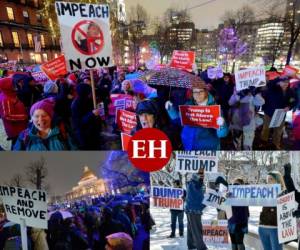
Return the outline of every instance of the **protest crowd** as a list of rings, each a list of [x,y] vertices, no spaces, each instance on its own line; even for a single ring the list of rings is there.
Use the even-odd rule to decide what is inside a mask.
[[[149,196],[142,194],[131,195],[133,194],[111,195],[106,195],[93,199],[89,202],[83,200],[70,203],[48,205],[48,225],[46,229],[27,227],[28,250],[90,250],[95,249],[99,250],[103,249],[110,250],[145,250],[149,249],[149,232],[154,223],[150,215],[149,208]],[[22,249],[20,229],[20,225],[7,220],[5,214],[3,214],[0,223],[0,249],[9,250],[17,250]]]
[[[263,73],[266,83],[261,86],[251,86],[240,89],[236,78],[243,76],[222,72],[222,76],[211,76],[208,69],[197,74],[164,66],[157,69],[148,70],[143,67],[134,72],[128,72],[124,69],[104,68],[92,71],[84,70],[55,76],[54,80],[41,77],[29,67],[22,72],[4,69],[0,81],[0,114],[7,139],[11,142],[11,149],[32,151],[43,150],[95,150],[122,149],[121,144],[140,129],[153,127],[162,130],[170,139],[174,150],[207,150],[234,149],[239,150],[266,149],[270,150],[287,149],[300,149],[300,116],[298,110],[300,106],[298,77],[289,71],[278,72],[274,69]],[[287,111],[292,112],[292,119],[286,123]]]

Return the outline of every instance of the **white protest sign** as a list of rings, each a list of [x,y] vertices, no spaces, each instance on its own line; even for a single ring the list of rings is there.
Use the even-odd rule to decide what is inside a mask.
[[[153,200],[153,206],[156,207],[173,209],[178,210],[183,210],[183,205],[184,203],[182,198],[184,194],[184,193],[183,189],[178,188],[168,187],[152,186],[151,189],[151,197]]]
[[[285,109],[276,109],[273,115],[270,123],[269,128],[274,128],[279,127],[282,123],[285,117],[286,113],[284,110]]]
[[[277,217],[278,231],[278,235],[279,243],[283,243],[291,241],[297,239],[297,223],[296,218],[292,216],[293,212],[297,209],[297,204],[295,201],[295,192],[292,192],[278,198],[277,201]]]
[[[112,47],[110,27],[109,21],[110,13],[109,5],[63,2],[57,1],[55,5],[56,12],[60,26],[61,37],[63,52],[65,56],[68,70],[72,71],[86,69],[92,69],[102,67],[113,66],[112,57]]]
[[[225,210],[226,208],[225,204],[226,198],[223,193],[215,191],[217,190],[209,189],[210,188],[206,189],[206,192],[204,196],[203,202],[202,202],[204,205],[214,207],[218,209]]]
[[[47,229],[47,201],[46,192],[41,190],[34,190],[25,188],[15,187],[0,186],[0,196],[2,199],[4,207],[8,220],[16,223],[21,224],[20,219],[25,220],[26,225],[37,228]]]
[[[209,79],[223,78],[222,77],[224,76],[223,72],[222,67],[218,66],[219,67],[212,67],[207,69],[207,74]]]
[[[238,91],[249,88],[251,86],[258,87],[265,86],[266,84],[266,73],[264,67],[253,67],[255,68],[251,68],[238,71],[235,73],[236,89]]]
[[[202,220],[202,224],[203,228],[202,227],[203,239],[205,243],[207,243],[220,246],[225,245],[229,243],[229,235],[227,225],[228,224],[227,220],[220,220],[216,221],[212,220]]]
[[[272,184],[267,184],[265,185],[229,185],[229,196],[225,203],[226,205],[237,206],[257,206],[276,207],[277,201],[277,197],[281,191],[281,188],[279,184],[270,185]]]
[[[179,172],[183,172],[196,173],[198,172],[200,168],[204,168],[206,173],[217,173],[218,171],[218,155],[217,151],[176,151],[176,165],[175,170]]]

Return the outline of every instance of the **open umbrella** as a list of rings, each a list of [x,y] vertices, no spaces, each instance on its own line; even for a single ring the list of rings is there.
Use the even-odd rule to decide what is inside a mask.
[[[164,69],[154,70],[150,70],[146,72],[141,76],[138,78],[145,82],[149,84],[156,85],[161,85],[173,87],[191,88],[193,83],[194,82],[198,82],[200,78],[196,76],[187,72],[178,69],[168,68],[162,68]]]

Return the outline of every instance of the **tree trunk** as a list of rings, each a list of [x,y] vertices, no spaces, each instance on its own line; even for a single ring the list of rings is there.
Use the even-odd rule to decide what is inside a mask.
[[[293,45],[295,44],[290,44],[287,55],[286,64],[287,65],[291,64],[290,63],[290,62],[292,55],[292,51],[294,46]]]
[[[232,69],[231,73],[234,74],[235,68],[235,62],[236,64],[235,59],[233,62]]]

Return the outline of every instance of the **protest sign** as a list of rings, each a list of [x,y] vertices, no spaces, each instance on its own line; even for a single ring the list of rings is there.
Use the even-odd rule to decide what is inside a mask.
[[[249,88],[251,86],[258,87],[265,86],[266,84],[266,73],[264,67],[254,67],[256,68],[251,68],[238,71],[235,74],[236,86],[236,90],[239,91]]]
[[[132,136],[124,133],[121,133],[122,149],[123,151],[127,151],[128,149],[128,145],[130,140]]]
[[[218,171],[218,155],[217,151],[176,151],[176,161],[175,170],[179,172],[184,172],[197,173],[201,167],[205,169],[205,173],[217,173]]]
[[[20,224],[20,219],[24,219],[27,226],[31,226],[31,227],[47,229],[47,202],[46,192],[41,190],[34,190],[25,188],[15,187],[0,186],[0,196],[2,199],[7,218],[10,221]]]
[[[286,65],[284,69],[282,74],[286,76],[294,77],[298,72],[299,70],[296,68],[289,65]]]
[[[274,128],[279,127],[282,123],[285,117],[286,113],[284,109],[276,109],[273,115],[270,123],[269,128]]]
[[[183,203],[184,203],[182,198],[184,194],[184,193],[183,189],[170,187],[166,187],[152,186],[151,189],[151,196],[153,200],[153,206],[156,207],[173,209],[178,210],[183,210]]]
[[[171,60],[170,67],[185,70],[191,72],[193,69],[193,65],[195,62],[195,52],[193,51],[184,51],[174,50],[172,56]]]
[[[110,115],[114,115],[116,114],[116,110],[121,109],[125,110],[130,109],[134,109],[134,101],[132,96],[125,94],[112,94],[110,95],[111,103],[109,106],[109,113]]]
[[[31,74],[35,81],[40,82],[46,82],[48,79],[47,75],[43,72],[41,71],[37,72],[32,72]]]
[[[108,67],[113,65],[112,58],[112,46],[109,20],[110,12],[109,5],[76,3],[57,1],[59,2],[55,2],[55,7],[60,29],[63,52],[66,59],[67,69],[71,71],[86,69],[92,69],[102,67]]]
[[[17,60],[11,60],[9,61],[4,63],[0,63],[0,68],[5,69],[15,69],[17,62]]]
[[[210,128],[214,128],[218,129],[220,127],[217,123],[217,118],[220,117],[221,112],[220,107],[219,105],[201,106],[194,106],[182,105],[180,106],[179,107],[180,111],[181,123],[183,125],[194,126],[198,126]]]
[[[50,80],[54,80],[60,76],[63,76],[68,73],[67,72],[66,64],[64,55],[62,55],[58,57],[41,65],[41,69],[47,76]]]
[[[207,69],[207,74],[209,79],[223,78],[222,77],[224,76],[223,72],[222,67],[218,66],[219,67],[211,67]]]
[[[225,193],[217,192],[216,190],[207,188],[209,189],[206,189],[206,192],[204,196],[203,202],[202,202],[204,205],[214,207],[218,209],[225,210],[225,204],[226,198],[224,194]]]
[[[131,133],[132,129],[136,127],[137,124],[136,115],[135,113],[129,111],[118,109],[116,113],[116,123],[118,127],[121,131],[122,132],[129,134]]]
[[[229,185],[229,196],[225,203],[226,205],[237,206],[258,206],[275,207],[277,203],[277,197],[281,191],[281,188],[279,184],[270,185],[272,184],[267,184],[265,185]]]
[[[297,239],[297,222],[295,217],[293,217],[293,212],[297,209],[297,205],[295,201],[295,192],[291,192],[278,198],[277,201],[277,213],[278,235],[279,243],[283,243],[291,241]]]
[[[203,239],[205,243],[216,245],[221,245],[228,244],[229,242],[228,232],[227,225],[227,220],[220,220],[216,221],[210,220],[203,220],[202,223],[203,228],[202,229],[203,235]]]

